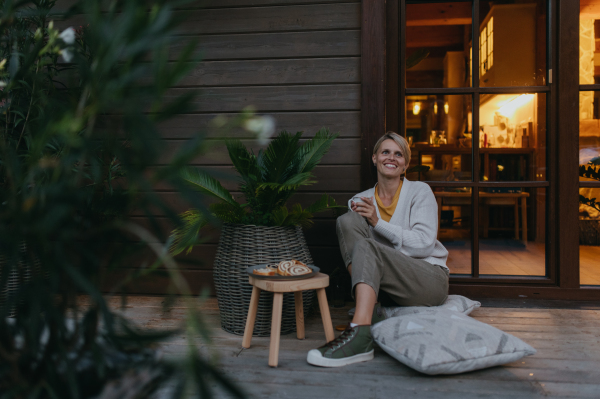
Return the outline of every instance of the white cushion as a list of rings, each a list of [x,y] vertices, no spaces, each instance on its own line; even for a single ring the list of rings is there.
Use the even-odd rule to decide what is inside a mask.
[[[448,295],[446,301],[441,305],[433,308],[439,309],[440,308],[456,311],[468,315],[475,309],[479,308],[482,304],[480,302],[471,300],[463,296],[457,295]],[[432,309],[429,307],[419,307],[415,306],[405,307],[398,306],[400,307],[385,307],[383,308],[386,318],[389,318],[409,314],[418,313],[424,309]]]
[[[460,312],[468,315],[474,310],[481,306],[480,302],[471,300],[463,296],[457,295],[449,295],[443,304],[435,308],[443,308]],[[415,306],[407,307],[398,306],[396,307],[385,307],[383,308],[386,318],[402,315],[416,313],[423,309],[429,309],[429,307],[419,307]],[[349,317],[353,317],[355,312],[355,308],[351,308],[348,313]]]
[[[521,340],[496,328],[476,320],[458,312],[438,307],[422,308],[419,312],[394,317],[381,322],[372,327],[373,338],[382,349],[405,365],[426,374],[455,374],[508,363],[536,353],[535,349]]]

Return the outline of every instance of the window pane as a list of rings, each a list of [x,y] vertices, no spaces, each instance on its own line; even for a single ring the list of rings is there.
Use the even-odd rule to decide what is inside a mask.
[[[448,188],[434,187],[433,189],[438,205],[439,232],[438,236],[438,240],[445,246],[449,253],[447,264],[450,270],[451,274],[471,274],[472,267],[471,263],[472,253],[471,248],[472,230],[471,226],[472,204],[472,193],[470,188]]]
[[[480,129],[479,140],[481,169],[480,174],[481,181],[541,181],[546,180],[546,95],[542,93],[530,94],[516,94],[482,95],[480,109]]]
[[[535,0],[525,0],[512,4],[501,4],[497,1],[484,1],[480,2],[480,76],[480,87],[515,86],[546,85],[546,2]]]
[[[595,172],[600,164],[600,120],[599,116],[600,92],[580,91],[579,112],[579,160],[580,170],[591,168]],[[580,176],[580,181],[593,181],[593,179]],[[593,176],[593,174],[586,173],[587,176]]]
[[[596,0],[581,0],[580,9],[580,32],[579,36],[580,54],[580,84],[596,84],[600,83],[600,57],[597,55],[600,50],[600,42],[597,41],[600,39],[600,11]]]
[[[431,95],[427,96],[406,96],[406,136],[412,148],[411,166],[420,166],[428,171],[414,171],[406,175],[409,180],[436,181],[472,181],[472,97],[468,95]]]
[[[412,4],[406,4],[406,48],[407,64],[406,81],[407,87],[414,88],[468,87],[470,74],[467,70],[471,38],[472,2],[438,2],[440,3]]]
[[[587,187],[579,189],[580,198],[579,207],[580,276],[580,284],[585,285],[600,285],[600,234],[600,188]],[[598,115],[598,105],[600,101],[600,92],[580,92],[579,129],[579,159],[580,181],[593,182],[600,182],[600,119]]]
[[[480,189],[480,206],[479,229],[480,233],[479,248],[480,275],[512,275],[545,276],[545,249],[546,189],[513,187],[511,188],[496,188]]]

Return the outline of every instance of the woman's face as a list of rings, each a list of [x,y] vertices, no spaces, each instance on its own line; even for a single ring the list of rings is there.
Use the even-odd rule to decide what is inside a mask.
[[[406,166],[406,162],[399,147],[393,139],[387,139],[382,142],[376,154],[371,157],[377,169],[378,175],[387,178],[398,178],[405,172]]]

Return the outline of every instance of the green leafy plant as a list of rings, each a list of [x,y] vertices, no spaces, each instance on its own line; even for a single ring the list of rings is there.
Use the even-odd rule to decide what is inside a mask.
[[[429,56],[430,52],[429,50],[423,48],[417,50],[410,55],[406,60],[406,68],[409,69],[417,65],[418,64],[427,57]]]
[[[312,171],[329,149],[337,134],[332,134],[323,127],[313,138],[301,144],[300,140],[302,133],[291,134],[283,131],[273,139],[265,150],[260,150],[257,155],[250,151],[238,140],[230,140],[226,142],[230,158],[240,178],[239,190],[243,194],[245,202],[241,203],[213,177],[204,171],[196,168],[189,168],[181,176],[192,187],[203,194],[211,196],[219,201],[209,206],[212,215],[223,222],[269,226],[310,226],[315,213],[344,207],[338,206],[333,198],[325,194],[315,203],[305,208],[298,204],[288,207],[287,203],[299,187],[314,184],[314,177]],[[197,242],[200,231],[208,222],[207,215],[198,209],[191,209],[182,215],[186,225],[174,231],[174,252],[179,253],[186,249],[190,251]]]
[[[595,157],[589,161],[587,165],[579,165],[579,176],[596,180],[600,181],[600,157]],[[580,194],[579,197],[579,202],[594,208],[600,212],[600,201],[596,201],[596,198],[588,198]]]
[[[211,344],[197,302],[169,251],[168,237],[160,227],[153,210],[161,209],[171,223],[183,225],[177,214],[158,194],[155,187],[163,183],[175,188],[190,205],[200,208],[203,202],[181,177],[181,168],[204,151],[204,131],[184,144],[165,168],[156,169],[163,145],[157,124],[191,108],[196,93],[191,90],[182,96],[170,95],[169,89],[195,67],[195,42],[185,47],[174,61],[168,57],[181,21],[174,9],[182,2],[155,0],[79,1],[69,13],[85,20],[85,27],[76,40],[71,29],[60,31],[49,22],[54,0],[0,1],[0,57],[0,198],[0,398],[34,398],[145,397],[165,383],[171,384],[173,398],[192,392],[207,398],[213,385],[217,384],[237,398],[245,395],[210,362],[199,356],[199,342]],[[187,304],[186,319],[177,329],[162,331],[145,331],[110,309],[102,291],[119,289],[121,281],[112,282],[110,271],[119,271],[129,281],[159,272],[169,276],[170,291],[183,295]],[[186,332],[190,348],[184,359],[160,360],[153,349],[155,343]],[[75,85],[62,85],[60,71],[76,71]],[[15,275],[20,282],[19,289],[8,297],[3,290]],[[131,387],[128,396],[110,391],[118,380]],[[150,229],[144,228],[130,216],[135,209],[142,212]],[[144,268],[139,259],[150,251],[155,262]],[[84,307],[77,298],[83,293],[90,299]]]

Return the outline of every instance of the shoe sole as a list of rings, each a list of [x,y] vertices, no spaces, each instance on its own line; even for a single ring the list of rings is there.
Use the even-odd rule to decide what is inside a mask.
[[[374,359],[374,350],[364,353],[344,358],[338,359],[325,358],[318,350],[314,349],[309,351],[307,357],[307,362],[312,365],[316,366],[325,367],[340,367],[360,362],[368,361]]]

